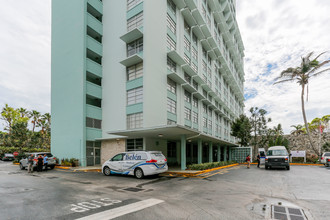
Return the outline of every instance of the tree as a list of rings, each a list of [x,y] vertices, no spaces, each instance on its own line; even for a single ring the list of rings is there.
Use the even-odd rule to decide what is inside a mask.
[[[267,123],[270,122],[271,122],[271,118],[266,118],[265,116],[267,113],[267,111],[263,109],[259,109],[258,107],[253,107],[249,110],[251,114],[251,115],[249,119],[252,127],[253,139],[252,143],[254,150],[254,155],[257,155],[257,146],[259,143],[262,147],[263,146],[266,144],[267,140],[266,136],[267,132]],[[258,142],[258,136],[260,137]]]
[[[240,139],[240,140],[238,143],[242,146],[247,146],[250,141],[251,137],[251,130],[252,128],[249,120],[248,117],[242,114],[236,119],[236,120],[232,122],[231,127],[231,135]]]
[[[293,68],[291,67],[281,72],[280,76],[275,79],[276,82],[273,84],[296,81],[301,87],[301,98],[302,112],[306,130],[312,149],[315,150],[314,144],[313,144],[310,133],[306,117],[304,102],[305,88],[307,85],[307,102],[308,100],[308,87],[309,79],[317,76],[330,70],[330,68],[319,70],[322,68],[328,63],[330,62],[330,60],[326,60],[320,63],[317,59],[324,54],[324,52],[320,54],[313,59],[310,59],[314,52],[310,52],[306,57],[302,57],[300,66]]]
[[[268,140],[268,145],[269,147],[274,146],[285,146],[288,151],[289,149],[289,142],[286,138],[285,139],[283,135],[284,133],[281,124],[277,124],[279,125],[273,127],[273,129],[269,129],[271,135],[269,135]]]
[[[26,122],[20,121],[22,122],[15,123],[13,127],[12,128],[12,132],[11,137],[12,145],[19,148],[20,153],[22,153],[22,148],[27,146],[28,140],[28,132],[29,132],[27,127],[28,123]]]
[[[33,124],[32,132],[34,132],[35,128],[37,125],[38,121],[40,117],[40,112],[36,111],[37,110],[32,110],[30,113],[30,115],[32,119],[31,124],[32,122],[32,126]]]
[[[292,130],[291,133],[292,134],[297,136],[305,132],[301,129],[303,129],[303,126],[298,124],[299,125],[292,125],[290,126],[296,129],[294,130]]]

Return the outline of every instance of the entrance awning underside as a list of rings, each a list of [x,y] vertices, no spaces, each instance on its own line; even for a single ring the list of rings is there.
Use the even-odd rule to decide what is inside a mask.
[[[192,142],[196,141],[200,139],[204,142],[212,142],[213,144],[217,144],[229,146],[237,146],[234,144],[226,141],[209,135],[204,133],[201,133],[197,131],[183,126],[177,125],[169,125],[165,126],[153,127],[146,128],[127,130],[111,131],[107,132],[108,134],[122,136],[122,138],[143,138],[162,139],[172,141],[179,141],[184,134],[186,140],[191,140]]]

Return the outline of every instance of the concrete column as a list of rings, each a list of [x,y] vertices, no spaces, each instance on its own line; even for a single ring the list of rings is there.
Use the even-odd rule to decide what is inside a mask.
[[[185,170],[186,168],[186,139],[185,135],[182,135],[181,138],[181,170]]]
[[[228,147],[229,153],[229,161],[233,160],[232,159],[232,148],[230,147]]]
[[[209,142],[209,162],[213,162],[213,143],[211,142]]]
[[[227,161],[227,147],[225,145],[224,150],[224,161]]]
[[[198,164],[201,164],[202,162],[202,140],[200,139],[198,139]]]
[[[221,150],[220,146],[217,146],[217,161],[220,162],[221,154]]]

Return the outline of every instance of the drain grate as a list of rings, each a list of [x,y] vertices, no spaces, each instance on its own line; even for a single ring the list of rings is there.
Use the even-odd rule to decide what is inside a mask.
[[[130,187],[128,188],[122,189],[124,190],[134,192],[139,192],[145,190],[141,188]]]
[[[284,220],[306,220],[305,216],[303,215],[303,211],[302,209],[294,208],[283,206],[273,205],[272,208],[272,213],[273,219]]]

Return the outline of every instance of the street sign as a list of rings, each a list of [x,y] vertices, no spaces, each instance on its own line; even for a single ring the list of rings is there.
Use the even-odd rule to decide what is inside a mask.
[[[13,154],[15,157],[19,155],[19,153],[18,152],[14,152]]]

